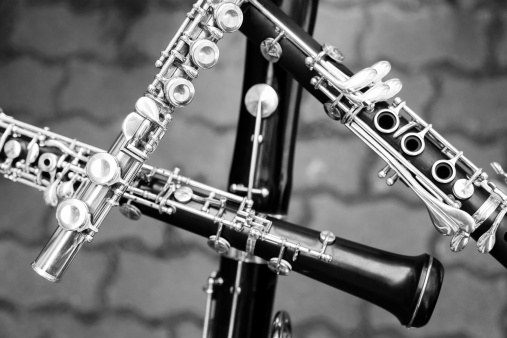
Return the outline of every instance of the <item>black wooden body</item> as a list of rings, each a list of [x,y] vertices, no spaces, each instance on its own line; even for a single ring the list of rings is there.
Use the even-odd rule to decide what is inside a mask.
[[[335,243],[327,247],[325,253],[332,257],[332,262],[325,262],[303,253],[294,261],[293,250],[285,250],[283,258],[291,264],[294,271],[363,299],[387,310],[397,317],[403,325],[408,325],[413,317],[412,326],[417,327],[425,325],[430,318],[438,297],[444,273],[442,265],[434,258],[430,268],[430,256],[424,255],[409,257],[380,250],[343,239],[337,238]],[[143,214],[207,238],[217,233],[219,225],[212,220],[204,218],[180,208],[173,215],[161,214],[158,209],[151,208],[134,202]],[[315,230],[296,225],[273,217],[267,217],[272,223],[270,233],[319,252],[322,246],[319,240],[320,232]],[[246,231],[239,232],[224,227],[221,236],[227,240],[234,249],[245,250],[248,235]],[[279,256],[280,246],[274,243],[258,240],[253,254],[263,259],[267,260]],[[267,269],[257,271],[254,267],[248,274],[256,279],[263,288],[261,292],[268,296],[265,300],[271,301],[275,286],[269,285],[269,275]],[[154,178],[149,185],[140,184],[140,188],[158,194],[165,184],[165,179]],[[229,205],[224,215],[224,219],[233,219],[238,205]],[[219,273],[230,276],[235,274],[235,269],[231,266]],[[59,149],[43,147],[40,152],[52,152],[59,155]],[[191,201],[189,205],[195,210],[200,210],[202,205]],[[224,258],[224,264],[238,265],[236,261]],[[260,308],[268,308],[261,302],[253,302]],[[244,321],[250,323],[255,322],[251,318]],[[5,157],[2,151],[0,159],[4,161]],[[233,283],[229,276],[227,284]],[[29,140],[23,140],[27,145]],[[225,298],[224,302],[231,302]]]
[[[292,185],[292,170],[302,88],[287,72],[276,64],[269,63],[261,54],[259,44],[247,42],[242,95],[242,99],[253,85],[263,83],[272,86],[278,94],[279,101],[277,109],[271,116],[263,119],[261,131],[263,141],[259,146],[253,187],[259,189],[264,188],[269,190],[269,196],[254,195],[253,199],[256,211],[273,215],[287,215]],[[238,263],[237,259],[223,256],[220,261],[219,274],[224,280],[224,284],[214,296],[216,303],[211,338],[226,337],[230,323],[233,297],[229,290],[236,277],[236,271],[241,263],[241,293],[239,294],[234,319],[233,337],[242,338],[267,337],[271,326],[271,318],[278,276],[269,270],[265,262]],[[242,101],[240,109],[235,145],[229,177],[229,186],[235,184],[248,185],[251,157],[253,145],[252,138],[255,126],[255,117],[248,112]],[[318,0],[288,0],[277,2],[281,9],[299,25],[311,34],[314,26]]]
[[[261,131],[264,141],[260,144],[254,184],[254,188],[265,188],[269,189],[269,195],[265,197],[253,195],[255,209],[268,214],[287,215],[292,185],[292,170],[302,88],[294,78],[276,63],[270,64],[262,55],[260,51],[260,43],[248,41],[247,46],[242,98],[253,85],[260,83],[267,83],[276,90],[279,100],[278,107],[272,115],[264,119]],[[233,158],[229,178],[229,183],[248,185],[250,158],[252,150],[252,139],[255,123],[255,117],[248,112],[242,102],[239,118]],[[306,31],[311,34],[313,30],[318,2],[317,0],[292,0],[283,2],[282,9],[286,13]]]
[[[235,286],[236,274],[239,266],[241,269],[239,284],[239,292],[233,327],[233,333],[232,337],[243,337],[247,338],[262,337],[267,337],[270,328],[272,311],[276,288],[277,279],[277,275],[268,269],[265,264],[260,264],[256,262],[238,262],[237,259],[222,255],[220,261],[220,268],[217,277],[223,279],[223,284],[216,288],[216,292],[213,296],[215,300],[215,312],[211,329],[211,337],[228,337]]]
[[[306,55],[290,41],[282,40],[283,54],[278,64],[291,74],[300,84],[322,103],[326,103],[330,100],[321,92],[313,87],[309,81],[317,74],[309,69],[305,64]],[[244,7],[244,22],[240,30],[254,43],[259,43],[268,37],[276,36],[275,27],[266,17],[250,4],[246,3]],[[423,174],[431,179],[431,167],[436,160],[447,159],[431,142],[426,142],[426,148],[422,154],[414,157],[407,157]],[[317,53],[321,50],[321,44],[316,41],[289,18],[267,1],[259,0],[262,4],[280,20],[296,33],[298,37]],[[504,218],[496,234],[496,244],[490,254],[505,267],[507,267],[507,222]],[[469,199],[462,202],[462,209],[472,216],[490,196],[483,189],[476,188],[473,196]],[[476,240],[486,231],[490,228],[499,211],[497,209],[471,236]],[[454,181],[465,177],[466,172],[458,166],[456,178],[451,182],[444,184],[433,182],[447,194],[451,194]],[[394,139],[391,134],[381,136],[401,153],[399,141],[401,138]],[[367,123],[370,127],[374,129],[373,121],[374,113],[362,113],[357,116]],[[348,76],[354,74],[342,64],[333,63]],[[376,105],[375,112],[388,106],[382,103]],[[401,118],[400,128],[406,124],[406,120]],[[438,125],[433,127],[438,130]]]
[[[435,258],[429,270],[430,256],[426,254],[413,257],[400,255],[380,250],[343,239],[337,238],[336,242],[324,251],[333,257],[329,263],[301,253],[294,262],[292,250],[286,250],[282,258],[291,264],[294,271],[366,300],[387,310],[397,317],[403,325],[408,325],[415,314],[412,326],[417,327],[423,326],[428,322],[437,300],[443,277],[443,266]],[[218,224],[181,209],[172,215],[160,214],[157,210],[133,202],[146,215],[168,223],[207,238],[217,233]],[[273,223],[270,233],[319,251],[321,246],[319,239],[320,232],[277,219],[268,217]],[[280,246],[274,243],[258,240],[253,254],[263,259],[267,260],[279,256]],[[224,228],[221,235],[236,249],[245,250],[248,235],[246,231],[240,232]],[[149,189],[155,192],[161,188],[163,182],[153,184]],[[228,210],[225,214],[225,219],[232,219],[234,210]],[[416,311],[420,295],[422,300],[419,309]],[[199,210],[201,205],[194,205],[195,209]],[[422,288],[426,279],[426,287]]]

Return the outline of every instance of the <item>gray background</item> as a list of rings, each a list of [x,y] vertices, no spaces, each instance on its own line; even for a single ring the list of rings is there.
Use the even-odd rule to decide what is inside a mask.
[[[445,263],[446,277],[438,305],[429,324],[423,329],[405,330],[392,315],[363,301],[297,274],[280,278],[275,310],[284,308],[291,313],[296,337],[507,337],[506,272],[493,258],[478,253],[473,242],[460,255],[449,252],[449,239],[437,235],[421,202],[402,184],[390,189],[375,177],[383,162],[343,126],[330,121],[314,98],[305,95],[297,144],[294,187],[289,220],[317,229],[328,229],[345,238],[409,256],[429,252]],[[83,249],[60,285],[53,285],[33,274],[29,266],[55,227],[54,212],[44,205],[41,192],[1,179],[0,184],[0,337],[200,337],[206,295],[201,290],[209,273],[217,267],[217,257],[206,247],[204,239],[144,217],[139,223],[128,221],[114,211],[92,244]],[[109,1],[0,0],[0,107],[17,118],[107,149],[119,131],[120,123],[157,72],[152,65],[184,19],[192,1]],[[503,1],[433,1],[429,0],[335,1],[322,1],[315,36],[320,41],[334,44],[345,52],[347,66],[356,71],[385,58],[393,63],[392,77],[400,77],[405,85],[401,97],[473,161],[490,172],[489,163],[494,160],[506,165],[507,97],[507,11]],[[150,163],[169,168],[180,166],[183,174],[220,188],[226,188],[239,106],[245,38],[238,32],[220,41],[220,61],[214,69],[201,73],[195,83],[197,94],[192,105],[175,113],[173,124]]]

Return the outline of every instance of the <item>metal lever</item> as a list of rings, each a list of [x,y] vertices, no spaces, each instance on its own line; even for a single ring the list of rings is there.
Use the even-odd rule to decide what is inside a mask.
[[[269,117],[276,109],[278,105],[278,97],[276,91],[270,86],[266,84],[258,84],[251,87],[246,94],[245,99],[245,105],[249,113],[256,117],[251,158],[249,176],[247,195],[247,199],[252,199],[254,180],[255,176],[259,142],[259,138],[261,131],[261,124],[262,118]]]
[[[273,320],[271,329],[270,338],[291,338],[292,334],[291,321],[288,312],[284,311],[278,311],[275,315]]]
[[[503,177],[505,182],[506,184],[507,182],[507,173],[505,172],[500,164],[496,162],[492,162],[491,165],[496,174],[497,174]]]

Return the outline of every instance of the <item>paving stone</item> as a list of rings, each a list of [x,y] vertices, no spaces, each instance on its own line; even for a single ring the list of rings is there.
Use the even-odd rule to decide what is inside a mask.
[[[409,108],[410,108],[423,119],[427,120],[428,116],[428,112],[426,110],[426,106],[432,99],[433,89],[428,74],[415,72],[416,73],[404,73],[394,67],[389,74],[385,78],[386,80],[396,78],[400,79],[403,85],[403,89],[398,96],[404,100]],[[407,118],[409,115],[403,115]]]
[[[134,110],[135,103],[143,94],[156,73],[156,69],[151,64],[140,67],[128,68],[117,67],[109,65],[105,66],[94,63],[76,61],[72,63],[70,73],[70,79],[68,84],[63,91],[60,98],[61,108],[65,111],[70,111],[85,112],[95,119],[98,124],[110,123],[113,119],[123,118]]]
[[[286,310],[290,314],[293,327],[314,321],[324,322],[328,322],[345,329],[354,329],[359,323],[361,318],[360,313],[360,309],[364,301],[358,298],[304,276],[292,272],[288,277],[283,277],[279,278],[277,288],[277,295],[274,309],[274,313],[279,310]],[[295,336],[298,333],[294,331]]]
[[[70,314],[63,311],[54,313],[45,314],[41,313],[22,313],[18,315],[6,313],[4,312],[0,313],[0,332],[3,338],[13,338],[17,337],[34,338],[46,337],[59,338],[66,338],[71,337],[76,338],[85,337],[108,338],[137,338],[141,337],[152,338],[165,338],[166,334],[162,328],[158,328],[150,327],[135,321],[127,317],[123,318],[105,315],[100,315],[98,319],[91,322],[77,319]]]
[[[491,134],[493,134],[505,131],[507,127],[507,119],[505,119],[505,113],[507,110],[507,96],[505,96],[503,88],[507,85],[507,80],[505,77],[492,79],[465,79],[448,76],[444,80],[443,89],[442,87],[443,94],[435,108],[435,113],[432,118],[432,123],[440,129],[441,133],[445,133],[445,128],[458,131],[464,135],[478,135],[491,137]]]
[[[457,270],[446,271],[440,296],[430,322],[424,328],[410,330],[410,337],[432,337],[448,335],[461,336],[465,333],[470,337],[504,337],[499,325],[504,320],[500,315],[505,306],[506,288],[506,282],[505,278],[490,280],[486,281],[471,274]],[[384,311],[371,307],[371,321],[375,328],[389,328],[404,335],[408,332],[397,321],[395,317]]]
[[[317,328],[316,331],[314,331],[305,336],[305,338],[332,338],[336,337],[336,336],[335,332],[332,331],[325,327],[319,327],[321,328]]]
[[[323,3],[319,5],[315,30],[313,36],[322,44],[329,44],[338,47],[345,57],[346,63],[350,65],[357,62],[357,58],[362,58],[358,55],[357,42],[364,27],[365,15],[364,17],[363,7],[357,6],[346,8],[339,8],[328,3]]]
[[[486,50],[484,37],[486,25],[490,17],[486,11],[458,11],[441,3],[421,7],[416,11],[404,11],[388,2],[383,2],[371,8],[375,13],[371,23],[371,27],[364,44],[364,50],[367,58],[371,60],[377,60],[381,57],[415,67],[420,67],[427,63],[446,60],[468,68],[475,68],[483,62]]]
[[[226,189],[232,155],[235,139],[235,132],[231,130],[230,132],[218,132],[204,124],[194,124],[175,116],[174,120],[169,126],[166,134],[158,149],[152,156],[149,163],[156,166],[173,170],[176,166],[181,169],[180,174],[198,181],[220,189]]]
[[[195,323],[184,322],[177,326],[175,338],[195,337],[199,337],[202,336],[203,327],[202,329],[202,327],[195,324]]]
[[[309,219],[313,216],[313,211],[310,207],[309,199],[310,201],[313,196],[304,195],[306,196],[296,195],[291,197],[287,219],[288,221],[298,225],[304,226],[308,226],[307,221]]]
[[[42,55],[50,57],[61,57],[77,53],[90,52],[102,58],[111,58],[115,52],[115,42],[111,33],[110,23],[114,21],[106,12],[95,12],[77,15],[66,6],[40,6],[24,8],[19,12],[19,16],[11,37],[11,43],[15,48],[32,50]]]
[[[294,181],[297,182],[297,189],[310,189],[318,187],[335,190],[341,194],[356,194],[360,193],[361,182],[362,178],[360,173],[363,166],[365,157],[370,155],[370,151],[362,143],[355,139],[348,141],[329,139],[324,142],[320,140],[307,141],[298,143],[296,149],[294,168]]]
[[[46,215],[51,212],[45,204],[43,200],[43,194],[33,188],[6,180],[2,177],[0,180],[0,232],[4,234],[12,234],[21,239],[32,242],[38,240],[42,240],[48,236],[47,229],[50,224],[46,224],[47,220]]]
[[[158,6],[150,6],[146,14],[132,25],[125,40],[124,44],[130,48],[134,48],[145,53],[153,58],[152,66],[160,56],[160,51],[164,50],[183,22],[186,17],[186,13],[191,9],[189,3],[188,10],[183,9],[168,11],[161,11]]]
[[[313,198],[311,202],[314,213],[311,227],[317,229],[324,229],[333,231],[337,236],[366,245],[392,252],[405,255],[419,255],[427,252],[428,244],[434,229],[425,209],[416,209],[410,208],[394,199],[387,199],[361,203],[345,204],[332,199],[326,195],[322,195]]]
[[[26,58],[20,58],[10,63],[0,65],[0,92],[0,104],[7,115],[13,115],[15,111],[22,111],[24,114],[31,113],[34,117],[27,116],[28,122],[36,117],[38,119],[54,116],[55,112],[55,108],[53,98],[55,89],[62,77],[62,70],[56,66],[45,66],[34,60]]]
[[[99,305],[98,288],[107,270],[107,260],[104,255],[81,250],[62,279],[60,283],[54,284],[34,273],[30,265],[37,256],[42,248],[27,248],[9,242],[0,244],[0,266],[3,273],[0,283],[0,297],[21,305],[34,306],[57,302],[66,303],[84,309],[91,309]]]
[[[192,253],[188,255],[167,261],[159,260],[152,257],[146,257],[129,253],[121,253],[120,268],[116,281],[109,291],[112,306],[132,308],[149,316],[175,313],[179,311],[192,312],[204,315],[205,295],[201,290],[208,276],[217,266],[217,255],[211,254],[206,256],[198,253]]]
[[[507,39],[503,38],[500,42],[497,53],[497,56],[501,65],[507,65]],[[507,12],[504,11],[501,16],[502,20],[503,23],[507,22]],[[504,26],[504,31],[503,33],[505,38],[505,32],[507,31],[507,27]]]
[[[96,147],[105,151],[113,144],[120,132],[122,119],[121,118],[112,120],[111,123],[105,124],[97,123],[97,121],[92,117],[83,112],[83,114],[70,115],[59,117],[51,121],[49,121],[44,125],[49,127],[51,131],[65,137],[77,140],[93,147]],[[42,125],[37,126],[42,127]]]
[[[145,216],[138,221],[129,220],[119,212],[118,208],[115,208],[107,217],[100,229],[100,233],[96,235],[92,245],[106,244],[110,241],[120,241],[126,239],[140,240],[143,244],[149,248],[154,249],[163,244],[163,235],[165,230],[168,225]]]
[[[443,136],[454,146],[459,150],[464,152],[464,155],[478,167],[484,169],[492,178],[496,175],[490,165],[493,161],[502,163],[505,158],[505,145],[502,139],[496,139],[494,143],[482,144],[475,141],[470,137],[465,134],[459,133],[454,133],[447,136],[444,132]]]

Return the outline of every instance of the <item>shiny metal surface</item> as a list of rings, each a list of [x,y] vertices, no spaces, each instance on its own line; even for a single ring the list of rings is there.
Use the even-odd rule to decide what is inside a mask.
[[[261,44],[260,48],[261,52],[265,59],[271,63],[274,63],[278,62],[282,55],[283,51],[278,41],[283,37],[283,33],[281,34],[275,38],[268,38],[264,40]]]
[[[216,44],[209,40],[200,40],[195,42],[191,45],[190,52],[193,62],[201,68],[208,69],[214,66],[218,62],[219,56],[219,50]]]
[[[242,20],[242,12],[236,4],[230,3],[215,4],[198,0],[156,64],[161,68],[155,79],[148,87],[148,93],[138,99],[135,105],[136,112],[129,114],[123,122],[120,134],[107,153],[97,154],[88,161],[85,170],[86,174],[79,173],[82,183],[69,200],[62,202],[57,211],[57,220],[61,227],[81,233],[83,237],[91,240],[112,208],[118,205],[120,200],[138,174],[150,154],[154,152],[165,133],[175,108],[188,105],[194,97],[195,90],[191,81],[197,77],[199,67],[204,69],[212,67],[218,59],[218,50],[213,43],[222,36],[216,31],[233,32],[240,27]],[[45,257],[45,264],[43,269],[52,270],[51,263],[56,267],[65,266],[72,260],[45,252],[57,252],[61,246],[76,251],[67,255],[73,257],[81,247],[68,242],[73,236],[56,231],[39,257]],[[35,135],[29,144],[24,170],[39,157],[39,136],[48,134],[43,132]],[[55,194],[48,194],[47,200],[55,201]],[[65,269],[58,269],[60,279]],[[75,147],[77,143],[70,142],[70,149]],[[82,159],[82,153],[77,159],[76,166]],[[160,206],[161,210],[171,210]],[[219,26],[212,29],[213,24]]]
[[[32,267],[37,274],[52,282],[60,282],[64,273],[70,265],[75,256],[86,240],[86,236],[80,232],[68,231],[60,227],[58,227],[47,244],[32,264]]]
[[[245,97],[244,102],[246,106],[249,113],[256,117],[259,111],[261,112],[261,117],[264,118],[269,117],[276,109],[278,105],[278,95],[274,89],[270,86],[266,84],[258,84],[251,87],[248,91]]]
[[[292,338],[292,331],[291,322],[289,314],[285,311],[280,311],[275,314],[272,324],[272,328],[270,334],[270,338]]]
[[[489,253],[493,248],[495,244],[496,240],[496,233],[498,228],[505,216],[507,212],[507,208],[503,206],[501,210],[497,215],[493,224],[490,229],[483,234],[477,241],[477,248],[479,252],[484,253]]]
[[[271,115],[276,109],[278,105],[278,96],[275,90],[270,86],[266,84],[257,84],[249,89],[245,97],[245,105],[250,113],[256,117],[253,138],[253,144],[250,163],[250,167],[247,194],[247,198],[251,200],[253,196],[254,182],[257,164],[260,140],[262,119]]]
[[[412,317],[410,321],[407,325],[407,329],[411,327],[415,319],[420,308],[424,293],[426,289],[432,265],[433,265],[433,257],[431,257],[429,261],[428,265],[424,279],[423,285],[421,289],[420,294],[417,301],[417,304],[413,313]]]
[[[332,270],[352,265],[346,273],[358,273],[357,264],[361,264],[366,275],[384,273],[378,270],[378,264],[385,264],[405,274],[421,274],[417,267],[428,258],[423,256],[413,258],[384,253],[378,255],[374,249],[360,246],[337,238],[335,243],[331,243],[333,236],[330,232],[319,233],[311,230],[293,225],[285,229],[287,223],[276,219],[270,219],[252,209],[252,203],[245,198],[217,189],[182,176],[177,169],[170,171],[144,165],[137,177],[143,181],[151,177],[151,184],[157,185],[152,188],[139,186],[139,181],[128,187],[123,197],[126,202],[134,204],[152,216],[174,215],[178,217],[185,216],[185,225],[198,224],[201,228],[200,232],[209,233],[209,229],[217,229],[216,235],[210,236],[213,242],[222,239],[239,250],[247,250],[247,239],[252,231],[257,239],[257,245],[249,251],[268,260],[268,267],[278,274],[286,275],[296,266],[298,272],[306,274],[313,269],[326,283],[339,288],[344,287],[348,292],[357,293],[366,299],[370,299],[394,314],[405,324],[408,315],[412,316],[412,303],[413,293],[406,296],[405,283],[411,285],[413,277],[400,282],[398,276],[394,287],[389,286],[383,290],[401,297],[402,301],[393,302],[391,297],[384,297],[382,292],[371,299],[369,293],[377,293],[376,289],[368,288],[369,283],[381,281],[374,278],[367,284],[350,284],[339,274],[333,274]],[[34,270],[49,280],[59,281],[84,242],[93,240],[92,235],[76,231],[68,231],[59,227],[49,243],[32,265]],[[429,318],[441,283],[441,267],[432,272],[430,292],[423,291],[426,297],[430,297],[430,305],[420,302],[425,309],[422,314],[416,313],[417,326],[424,325]],[[165,192],[171,190],[172,185],[181,187],[188,186],[193,192],[191,201],[186,204],[178,202],[173,195],[166,197]],[[72,167],[66,164],[55,169],[60,173],[75,168],[75,172],[67,171],[63,184],[79,176],[85,170],[76,164]],[[22,171],[25,181],[17,181],[35,187],[38,178],[30,167],[28,175]],[[357,260],[349,261],[337,253],[342,251],[353,250],[348,255],[357,256]],[[90,181],[76,181],[77,193]],[[378,262],[364,265],[371,260],[363,258],[373,254],[374,260],[381,258]],[[40,187],[45,188],[51,185],[49,181],[42,181]],[[245,239],[238,241],[238,235]],[[71,212],[69,219],[74,222]],[[307,237],[311,232],[313,239]],[[323,236],[323,244],[319,238]],[[273,222],[277,224],[274,230]]]

